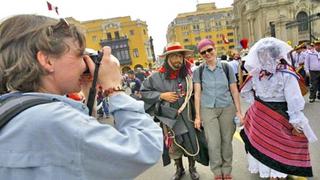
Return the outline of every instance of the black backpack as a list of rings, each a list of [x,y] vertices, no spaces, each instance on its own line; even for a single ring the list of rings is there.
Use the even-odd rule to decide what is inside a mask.
[[[28,94],[24,94],[19,92],[14,92],[16,93],[10,93],[0,96],[0,129],[6,125],[10,120],[23,111],[31,107],[42,104],[54,102],[59,101],[59,100],[47,97],[40,96]]]

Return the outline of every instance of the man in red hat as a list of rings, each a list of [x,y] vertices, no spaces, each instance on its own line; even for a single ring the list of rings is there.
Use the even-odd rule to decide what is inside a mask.
[[[180,179],[185,173],[182,161],[182,155],[188,156],[190,177],[193,179],[199,179],[199,175],[196,170],[195,165],[195,159],[199,159],[199,153],[200,149],[197,134],[192,121],[190,100],[193,89],[190,64],[184,57],[193,53],[191,50],[185,49],[177,42],[174,43],[170,43],[166,46],[166,50],[162,56],[164,58],[164,62],[161,68],[146,79],[143,83],[141,89],[142,100],[144,100],[147,105],[155,107],[155,120],[160,121],[161,127],[162,127],[165,139],[165,146],[163,156],[163,160],[164,166],[170,164],[170,159],[174,159],[176,167],[176,171],[172,179],[176,180]]]

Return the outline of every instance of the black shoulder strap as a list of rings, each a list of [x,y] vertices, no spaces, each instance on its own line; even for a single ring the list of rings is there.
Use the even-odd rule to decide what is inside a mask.
[[[47,97],[46,97],[31,95],[24,95],[20,93],[21,94],[10,96],[10,95],[5,98],[0,99],[0,129],[7,124],[10,120],[23,111],[31,107],[38,105],[53,102],[57,100],[51,99]]]
[[[224,72],[225,72],[228,82],[228,84],[230,80],[229,75],[229,68],[227,63],[226,62],[222,62],[221,60],[222,67]]]
[[[204,67],[204,63],[202,63],[201,65],[200,63],[199,70],[199,75],[201,88],[202,91],[202,78]]]

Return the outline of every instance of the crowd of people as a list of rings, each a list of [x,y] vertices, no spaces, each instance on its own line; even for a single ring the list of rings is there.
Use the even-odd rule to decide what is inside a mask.
[[[10,100],[28,96],[46,99],[48,103],[35,105],[12,116],[8,122],[1,122],[0,147],[0,176],[5,179],[45,179],[56,177],[63,179],[133,179],[160,160],[161,154],[164,167],[174,161],[176,169],[171,179],[180,180],[186,173],[183,161],[184,155],[188,160],[188,169],[191,179],[197,180],[201,177],[196,168],[196,162],[209,167],[215,180],[232,180],[233,156],[232,140],[238,122],[243,127],[240,134],[244,141],[249,172],[271,180],[284,179],[289,175],[312,177],[313,173],[310,160],[309,143],[315,142],[317,138],[303,112],[305,103],[301,89],[301,85],[310,86],[309,103],[315,102],[316,98],[320,99],[320,41],[315,41],[313,46],[302,44],[293,48],[281,40],[270,37],[264,38],[255,43],[244,56],[235,50],[229,61],[227,56],[218,58],[216,45],[211,39],[203,39],[197,43],[197,50],[203,63],[193,62],[188,60],[195,52],[185,48],[178,42],[169,42],[162,55],[164,62],[158,70],[151,73],[145,72],[140,67],[121,74],[119,62],[109,47],[102,47],[103,55],[99,66],[84,52],[86,44],[84,34],[75,26],[62,19],[60,21],[40,15],[17,15],[7,19],[0,24],[0,103],[5,104]],[[93,87],[97,92],[96,114],[90,116],[85,105]],[[98,122],[100,115],[114,118],[114,126]],[[242,112],[240,96],[251,105],[246,112]],[[97,87],[91,86],[94,81],[99,82]],[[89,68],[90,74],[83,74]],[[98,68],[98,76],[93,72]]]
[[[307,86],[303,79],[309,77],[310,71],[314,73],[310,89],[310,103],[314,102],[315,97],[312,93],[312,88],[319,87],[316,81],[320,79],[315,72],[320,66],[314,58],[318,58],[320,41],[314,41],[315,49],[310,49],[305,56],[305,60],[296,60],[300,52],[300,47],[291,48],[287,43],[275,38],[263,38],[241,57],[239,52],[235,51],[229,59],[221,57],[218,61],[215,43],[208,39],[201,40],[198,44],[198,52],[204,61],[196,65],[191,65],[187,58],[191,52],[185,49],[177,42],[168,44],[163,56],[164,62],[161,68],[143,81],[141,89],[142,99],[147,105],[148,109],[153,105],[158,108],[155,112],[155,120],[160,122],[165,138],[165,154],[175,161],[176,171],[171,179],[180,179],[185,174],[181,156],[181,148],[184,155],[190,159],[191,153],[185,148],[192,146],[192,140],[181,138],[182,126],[186,129],[185,135],[198,137],[197,132],[205,133],[206,147],[199,140],[200,147],[207,149],[209,165],[215,179],[227,180],[232,179],[232,140],[236,127],[235,118],[244,126],[240,133],[244,142],[248,160],[248,168],[250,173],[258,173],[262,178],[279,179],[285,179],[289,175],[293,175],[309,177],[313,176],[310,159],[308,144],[317,141],[316,137],[308,122],[307,118],[302,112],[305,104],[300,82]],[[240,93],[242,98],[250,104],[245,116],[241,113],[240,98]],[[190,117],[184,117],[183,111],[185,102],[191,109]],[[196,131],[187,128],[188,124],[183,121],[191,117]],[[186,75],[192,76],[193,91],[189,82]],[[204,159],[199,159],[198,154],[193,157],[202,164]],[[198,179],[199,175],[195,176],[190,171],[191,179]],[[306,76],[301,73],[301,67],[306,64],[303,68]],[[181,92],[185,98],[181,101]],[[173,143],[170,138],[174,134]],[[168,105],[172,111],[167,111]],[[177,115],[172,117],[171,112]],[[184,126],[178,124],[183,122]],[[191,144],[188,146],[182,143]],[[174,50],[169,49],[173,46]],[[180,154],[175,156],[171,154]]]

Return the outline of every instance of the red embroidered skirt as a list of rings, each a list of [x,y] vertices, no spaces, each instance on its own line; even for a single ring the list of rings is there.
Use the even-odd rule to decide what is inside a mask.
[[[287,118],[269,107],[262,102],[255,100],[254,104],[250,107],[245,116],[246,122],[244,128],[240,133],[241,136],[245,144],[246,151],[262,163],[273,169],[286,174],[309,177],[313,176],[308,145],[308,140],[304,137],[297,136],[292,134],[293,126],[289,123]]]

